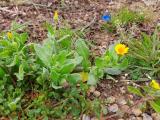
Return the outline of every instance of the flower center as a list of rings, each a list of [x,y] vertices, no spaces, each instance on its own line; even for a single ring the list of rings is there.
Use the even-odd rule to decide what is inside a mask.
[[[118,49],[119,53],[124,53],[124,47],[123,49],[122,47]]]

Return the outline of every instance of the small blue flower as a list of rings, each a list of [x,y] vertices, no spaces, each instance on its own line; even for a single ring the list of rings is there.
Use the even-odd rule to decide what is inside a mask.
[[[111,20],[111,16],[108,14],[106,14],[102,16],[102,20],[106,21],[107,22]]]

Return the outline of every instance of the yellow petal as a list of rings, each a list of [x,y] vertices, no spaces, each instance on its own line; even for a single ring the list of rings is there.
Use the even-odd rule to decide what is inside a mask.
[[[57,21],[58,19],[58,13],[57,9],[54,13],[54,20]]]
[[[82,72],[80,73],[82,81],[82,82],[86,82],[88,79],[88,73],[86,72]]]
[[[10,32],[8,32],[7,35],[8,39],[12,39],[13,38],[13,34]]]
[[[160,86],[158,82],[156,80],[152,80],[150,83],[150,85],[152,88],[160,90]]]
[[[124,55],[124,54],[128,53],[128,49],[129,49],[126,45],[122,44],[117,44],[115,47],[115,49],[116,53],[120,55]]]

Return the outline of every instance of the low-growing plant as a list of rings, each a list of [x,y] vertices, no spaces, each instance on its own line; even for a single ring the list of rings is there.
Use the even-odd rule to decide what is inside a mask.
[[[110,21],[105,23],[102,27],[103,29],[107,29],[110,33],[111,32],[115,31],[121,27],[125,27],[133,24],[134,23],[140,23],[144,21],[145,19],[145,15],[143,13],[139,13],[131,10],[128,8],[121,8],[119,11],[111,16],[111,20]]]
[[[1,95],[0,99],[1,111],[1,115],[6,115],[15,110],[18,108],[19,110],[21,107],[21,106],[19,102],[24,94],[24,91],[30,90],[32,86],[28,87],[29,84],[31,79],[35,79],[35,74],[36,69],[34,69],[34,65],[33,64],[34,58],[30,53],[30,52],[32,49],[31,44],[25,44],[25,43],[27,39],[27,35],[28,34],[24,33],[19,34],[15,32],[8,32],[7,36],[4,36],[4,38],[0,40],[0,57],[1,55],[0,62],[0,77],[1,83],[0,87],[3,92],[0,93]]]
[[[150,107],[152,107],[155,112],[160,113],[160,90],[159,83],[154,80],[152,80],[150,84],[150,86],[140,86],[140,88],[138,87],[128,86],[128,91],[140,97],[141,99],[140,98],[139,102],[140,100],[139,105],[142,104],[144,105],[143,110],[144,108],[144,111],[148,109]]]
[[[100,78],[103,78],[104,75],[118,75],[122,73],[122,71],[124,71],[128,66],[128,60],[126,56],[124,56],[127,52],[128,54],[128,47],[123,44],[122,44],[116,43],[118,44],[110,45],[110,46],[108,50],[106,50],[105,54],[103,56],[99,57],[98,56],[95,60],[95,66],[93,66],[90,72],[89,77],[88,84],[95,85]]]
[[[91,67],[90,56],[90,52],[85,40],[77,38],[77,41],[75,38],[72,30],[68,28],[55,27],[48,24],[47,26],[48,32],[48,38],[40,44],[34,43],[27,43],[27,39],[28,37],[27,33],[18,33],[14,31],[10,32],[3,36],[0,42],[0,90],[2,91],[0,94],[0,116],[7,116],[13,119],[40,119],[59,118],[64,119],[69,114],[77,118],[83,113],[94,114],[100,115],[99,111],[94,111],[94,107],[92,101],[86,98],[86,94],[89,88],[89,85],[85,83],[88,80],[87,75]],[[99,102],[95,102],[96,104]]]
[[[144,33],[142,33],[142,36],[140,40],[130,40],[128,43],[130,50],[129,55],[131,70],[136,70],[136,69],[141,73],[146,73],[150,75],[150,76],[159,77],[160,75],[159,63],[160,55],[160,40],[158,35],[158,31],[157,28],[152,36],[150,36]]]

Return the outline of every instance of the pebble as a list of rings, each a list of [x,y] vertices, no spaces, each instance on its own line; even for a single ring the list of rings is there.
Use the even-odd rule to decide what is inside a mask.
[[[135,103],[131,100],[128,101],[130,105],[133,105]]]
[[[119,105],[126,105],[127,103],[125,99],[123,98],[119,98],[121,99],[117,99],[119,100],[117,101]]]
[[[125,76],[121,76],[120,79],[122,80],[126,80],[126,77]]]
[[[153,120],[151,116],[146,113],[143,113],[142,116],[143,116],[143,120]]]
[[[126,93],[125,87],[121,87],[120,90],[121,93],[124,94]]]
[[[117,104],[114,104],[108,107],[109,112],[114,112],[114,113],[118,111],[119,109]]]
[[[111,96],[107,98],[107,102],[110,104],[114,103],[116,100],[117,99],[113,96]]]
[[[129,120],[137,120],[135,116],[130,116]]]
[[[142,118],[140,117],[136,117],[136,120],[142,120]]]
[[[136,108],[132,110],[132,111],[135,116],[139,116],[143,113],[142,112],[140,109]]]
[[[158,0],[142,0],[147,6],[151,6],[154,5],[155,6],[157,4]]]
[[[133,95],[128,95],[129,98],[132,99],[134,98]]]
[[[98,97],[102,94],[98,91],[94,91],[94,93],[93,93],[95,97]]]
[[[140,117],[130,116],[130,119],[128,120],[142,120],[142,118]]]
[[[91,92],[89,93],[94,93],[95,89],[94,85],[93,87],[92,85],[89,90]]]
[[[103,114],[106,115],[108,114],[108,110],[106,106],[103,106],[102,109]]]
[[[160,114],[156,113],[152,113],[152,115],[151,115],[154,120],[160,120]]]
[[[122,105],[121,107],[121,111],[125,112],[123,113],[128,113],[129,109],[129,106],[127,105]],[[130,114],[130,113],[129,112],[129,114]]]
[[[83,120],[91,120],[90,117],[85,114],[83,114],[82,119]]]
[[[94,117],[92,118],[90,119],[92,120],[99,120],[95,117]]]

